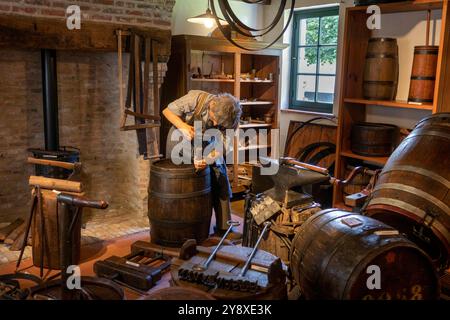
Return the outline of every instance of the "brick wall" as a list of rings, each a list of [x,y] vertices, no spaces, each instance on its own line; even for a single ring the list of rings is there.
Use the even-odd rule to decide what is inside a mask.
[[[61,18],[66,16],[66,8],[71,5],[79,5],[81,10],[82,19],[94,21],[124,23],[132,25],[147,25],[151,24],[166,29],[170,29],[171,25],[171,13],[176,0],[0,0],[0,13],[9,13],[23,15],[29,15],[45,17],[57,17]]]
[[[119,215],[127,219],[136,215],[147,215],[147,192],[149,173],[149,161],[144,160],[139,156],[135,131],[121,132],[118,127],[121,114],[119,107],[117,69],[117,53],[108,53],[69,51],[58,51],[57,57],[60,146],[74,146],[81,149],[81,160],[83,164],[83,180],[87,197],[108,200],[110,206],[107,211],[95,213],[92,217],[104,218]],[[0,134],[0,222],[10,221],[19,216],[25,216],[28,212],[30,196],[27,177],[34,172],[32,166],[26,164],[27,148],[40,148],[44,147],[40,54],[40,50],[19,50],[11,48],[0,48]],[[10,1],[0,0],[0,11],[8,7],[10,12],[27,13],[34,15],[45,15],[45,5],[51,4],[58,11],[58,3],[82,4],[105,13],[107,9],[118,9],[117,13],[110,12],[111,19],[119,19],[119,11],[133,8],[154,19],[163,19],[164,23],[157,26],[170,26],[170,13],[174,1],[151,0],[147,1],[133,1],[129,0],[115,1],[102,0],[68,1],[32,0]],[[162,83],[167,65],[160,63],[159,67],[160,83]],[[150,107],[152,104],[152,92],[150,87]],[[92,10],[90,18],[96,19]],[[126,54],[123,61],[129,61]],[[132,22],[139,23],[138,17]],[[124,75],[127,73],[125,62]],[[155,13],[152,8],[159,8]]]

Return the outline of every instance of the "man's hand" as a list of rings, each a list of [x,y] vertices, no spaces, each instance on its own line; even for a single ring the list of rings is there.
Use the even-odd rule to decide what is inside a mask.
[[[201,160],[194,160],[194,166],[196,169],[197,170],[202,170],[206,168],[207,164],[205,160],[203,159]]]
[[[195,133],[194,127],[191,126],[185,123],[178,129],[180,129],[184,137],[190,141],[194,139]]]

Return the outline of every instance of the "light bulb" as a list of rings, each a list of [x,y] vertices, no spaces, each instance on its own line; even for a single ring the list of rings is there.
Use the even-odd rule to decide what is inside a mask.
[[[215,23],[215,21],[211,19],[208,19],[204,21],[204,26],[209,29],[213,27]]]

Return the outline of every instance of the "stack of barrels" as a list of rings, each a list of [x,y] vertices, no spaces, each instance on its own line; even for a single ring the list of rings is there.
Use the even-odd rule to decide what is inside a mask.
[[[389,159],[381,173],[362,215],[335,209],[324,210],[314,215],[303,224],[293,240],[290,256],[291,273],[306,299],[396,299],[415,300],[438,299],[440,294],[439,277],[450,265],[450,158],[447,151],[450,147],[450,113],[442,113],[430,116],[420,121],[408,137],[404,139]]]

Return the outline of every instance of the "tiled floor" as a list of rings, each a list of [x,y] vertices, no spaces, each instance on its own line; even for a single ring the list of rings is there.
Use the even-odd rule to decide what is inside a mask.
[[[112,214],[107,217],[102,219],[94,218],[87,222],[81,232],[82,233],[81,244],[82,246],[118,238],[143,232],[149,232],[149,222],[147,217],[142,217],[116,214]],[[10,245],[0,244],[0,265],[17,261],[19,256],[19,252],[9,250]],[[243,217],[243,207],[244,203],[242,199],[241,201],[232,202],[232,213],[240,217]],[[31,257],[31,248],[29,245],[24,252],[23,260]],[[0,223],[0,228],[6,225]],[[214,217],[211,223],[214,224]]]
[[[122,217],[119,216],[101,220],[97,219],[87,222],[84,229],[81,230],[82,235],[81,242],[82,245],[92,244],[103,241],[117,238],[146,231],[149,232],[149,223],[147,217]],[[0,244],[0,265],[6,263],[18,261],[19,251],[10,251],[9,248],[10,245]],[[29,245],[24,252],[23,260],[24,259],[31,257],[31,248]],[[1,227],[6,224],[0,224]]]

